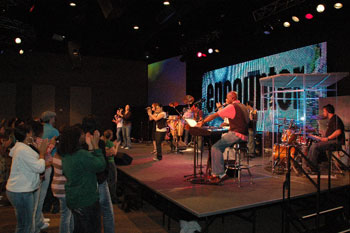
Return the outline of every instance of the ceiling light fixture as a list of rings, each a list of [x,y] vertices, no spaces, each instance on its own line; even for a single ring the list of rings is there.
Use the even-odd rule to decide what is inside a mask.
[[[298,17],[296,16],[292,16],[292,20],[295,22],[299,22],[300,21]]]
[[[20,49],[19,52],[19,54],[22,54],[20,55],[24,54],[24,50]]]
[[[209,54],[212,54],[213,53],[213,49],[211,48],[209,48],[208,51]]]
[[[75,7],[76,5],[76,3],[72,2],[71,1],[69,5],[72,7]]]
[[[290,27],[290,23],[287,21],[283,23],[283,26],[287,28],[288,27]]]
[[[217,53],[219,53],[221,51],[218,49],[213,50]]]
[[[203,54],[201,52],[197,52],[197,56],[198,58],[202,57]]]
[[[170,2],[168,1],[164,1],[163,4],[164,5],[168,6],[169,4],[170,6]]]
[[[139,28],[140,27],[136,25],[132,28],[134,28],[134,30],[138,30]]]
[[[15,42],[16,44],[20,44],[21,42],[21,38],[17,37],[16,39],[15,37]]]
[[[321,13],[325,11],[325,6],[323,4],[319,4],[319,6],[318,4],[316,8],[317,12]]]
[[[339,2],[337,3],[335,3],[334,6],[335,9],[341,9],[343,6],[343,4]]]

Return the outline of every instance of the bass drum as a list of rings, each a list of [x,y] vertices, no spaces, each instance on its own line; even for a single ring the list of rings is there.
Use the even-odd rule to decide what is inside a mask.
[[[272,152],[274,159],[275,160],[279,158],[280,160],[284,158],[287,158],[287,155],[289,147],[285,145],[278,145],[278,144],[273,146],[273,152]],[[291,157],[294,158],[295,154],[295,149],[293,146],[291,149]]]

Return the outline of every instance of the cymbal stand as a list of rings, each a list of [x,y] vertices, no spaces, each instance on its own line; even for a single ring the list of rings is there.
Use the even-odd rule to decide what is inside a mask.
[[[280,126],[282,126],[281,124],[277,124],[278,129],[277,132],[277,140],[276,144],[278,145],[277,149],[278,147],[278,156],[276,160],[274,160],[272,170],[273,173],[274,171],[276,166],[279,165],[280,161],[281,148],[279,144],[279,137],[278,135],[280,131]]]

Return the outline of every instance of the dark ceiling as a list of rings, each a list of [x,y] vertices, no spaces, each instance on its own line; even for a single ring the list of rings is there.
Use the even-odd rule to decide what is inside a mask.
[[[282,0],[278,1],[268,0],[171,0],[169,6],[163,5],[163,0],[21,0],[0,0],[0,43],[1,49],[9,49],[19,45],[14,45],[14,36],[20,36],[23,42],[20,46],[27,49],[63,53],[67,52],[69,45],[83,55],[102,56],[131,59],[144,59],[148,57],[149,61],[154,61],[181,54],[195,54],[195,51],[211,46],[223,49],[231,46],[233,39],[240,47],[249,42],[258,41],[265,36],[262,29],[265,24],[271,24],[276,31],[284,17],[289,16],[293,13],[304,11],[310,7],[314,8],[316,0]],[[348,20],[344,9],[331,13],[336,10],[331,8],[328,12],[329,27],[334,28],[330,23],[335,23],[336,19]],[[269,8],[261,15],[263,20],[254,20],[253,12],[269,4],[279,3],[273,8]],[[70,7],[69,2],[76,2],[76,7]],[[134,25],[139,26],[139,30],[133,30]],[[316,24],[309,27],[314,28],[320,24]],[[56,39],[52,38],[56,33]]]

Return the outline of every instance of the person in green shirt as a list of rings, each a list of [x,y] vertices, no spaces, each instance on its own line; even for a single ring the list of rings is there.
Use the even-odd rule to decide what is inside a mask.
[[[67,206],[71,209],[74,217],[74,232],[78,233],[82,232],[87,233],[101,233],[101,225],[99,195],[96,173],[104,170],[106,166],[106,162],[101,149],[99,147],[99,143],[100,133],[96,130],[93,135],[89,134],[85,134],[81,128],[77,126],[74,126],[65,128],[59,138],[58,151],[62,158],[63,175],[68,179],[65,185]],[[85,142],[88,146],[88,151],[81,148]]]

